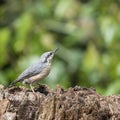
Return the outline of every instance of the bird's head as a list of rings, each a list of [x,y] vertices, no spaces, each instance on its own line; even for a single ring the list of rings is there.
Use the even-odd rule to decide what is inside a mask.
[[[45,63],[49,62],[47,63],[51,63],[51,61],[53,57],[58,50],[58,48],[55,49],[55,50],[43,53],[40,59],[41,62]]]

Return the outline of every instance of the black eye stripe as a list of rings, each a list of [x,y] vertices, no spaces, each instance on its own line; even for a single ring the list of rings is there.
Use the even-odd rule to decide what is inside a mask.
[[[48,55],[52,55],[52,53],[51,53]]]
[[[48,57],[52,55],[52,53],[50,53],[49,52]]]

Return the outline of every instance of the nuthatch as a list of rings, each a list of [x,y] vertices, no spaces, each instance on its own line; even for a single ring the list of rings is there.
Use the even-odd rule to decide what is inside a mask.
[[[24,72],[20,74],[16,80],[12,82],[9,86],[10,87],[16,83],[18,82],[22,82],[24,84],[29,84],[32,91],[34,92],[33,87],[32,89],[32,84],[35,83],[44,78],[49,74],[51,67],[51,62],[54,55],[58,49],[57,47],[56,49],[52,51],[46,52],[43,54],[42,55],[40,58],[40,60],[36,63],[27,68]]]

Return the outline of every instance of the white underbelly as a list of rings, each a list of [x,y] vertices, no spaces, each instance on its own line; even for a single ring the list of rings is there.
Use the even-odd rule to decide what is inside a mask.
[[[36,75],[24,80],[23,83],[24,84],[30,84],[35,83],[45,78],[50,72],[50,66],[48,66],[48,67],[43,70],[43,71]]]

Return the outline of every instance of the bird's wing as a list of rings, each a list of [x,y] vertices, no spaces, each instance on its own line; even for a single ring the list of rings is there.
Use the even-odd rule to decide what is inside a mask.
[[[10,86],[11,86],[16,83],[24,80],[25,79],[29,78],[35,75],[40,73],[45,67],[46,66],[44,63],[44,65],[37,63],[33,65],[28,68],[22,73],[19,75],[17,79],[10,84]]]

